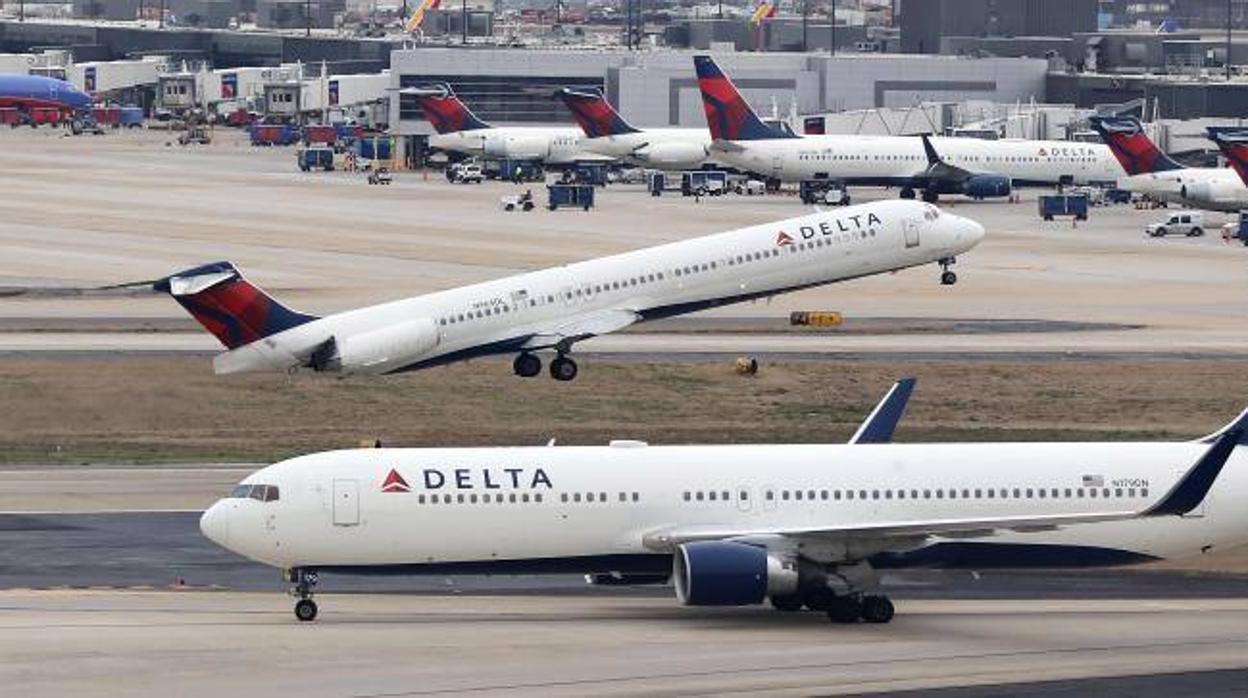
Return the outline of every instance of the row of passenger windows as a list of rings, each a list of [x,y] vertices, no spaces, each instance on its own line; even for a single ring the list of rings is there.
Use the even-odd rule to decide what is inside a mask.
[[[461,504],[494,503],[498,504],[511,503],[543,503],[544,497],[542,493],[513,493],[490,493],[420,494],[417,498],[418,504]],[[559,494],[559,501],[565,503],[606,503],[613,500],[606,492],[579,492]],[[621,503],[636,503],[640,501],[640,492],[617,492],[615,500]]]
[[[1017,488],[939,488],[935,489],[837,490],[764,490],[763,497],[768,501],[811,501],[935,499],[1062,499],[1148,497],[1148,488]],[[729,491],[706,490],[702,491],[684,491],[683,501],[732,501],[733,497]],[[749,490],[737,490],[736,501],[745,501],[749,499]]]
[[[1097,158],[1082,156],[1056,156],[1052,155],[1042,156],[962,156],[954,155],[942,158],[948,162],[1095,162]],[[892,162],[897,161],[926,162],[926,156],[910,155],[860,155],[821,153],[799,153],[798,159],[806,161],[843,161],[858,162],[879,161]]]
[[[665,273],[655,272],[601,284],[588,285],[563,292],[565,300],[571,301],[613,291],[626,290],[666,280]],[[686,266],[675,269],[672,273],[677,278],[716,270],[721,266],[734,266],[781,256],[779,249],[768,249],[728,257],[695,265]],[[439,326],[453,325],[512,312],[515,308],[506,304],[491,307],[471,309],[462,313],[454,313],[438,319]],[[813,242],[790,247],[791,252],[796,247],[803,249],[812,249],[817,245]],[[536,307],[540,299],[530,298],[527,303],[531,307]],[[556,300],[553,295],[547,295],[544,300],[548,304],[553,304]],[[874,230],[870,230],[870,235],[875,235]],[[867,233],[863,232],[862,237],[867,237]]]

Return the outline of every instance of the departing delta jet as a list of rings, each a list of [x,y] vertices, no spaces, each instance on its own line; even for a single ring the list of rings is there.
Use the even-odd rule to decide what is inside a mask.
[[[876,568],[905,566],[1060,567],[1110,565],[1200,554],[1248,542],[1248,457],[1243,450],[1248,411],[1224,429],[1202,440],[1183,443],[1054,443],[888,444],[909,388],[899,384],[847,445],[733,445],[659,447],[626,440],[602,447],[367,449],[326,452],[285,460],[254,473],[204,513],[199,526],[208,539],[245,557],[285,570],[299,599],[294,612],[304,622],[318,615],[312,595],[318,572],[373,574],[471,574],[582,573],[603,584],[657,583],[672,579],[677,597],[684,605],[741,606],[769,602],[780,611],[825,611],[833,622],[889,622],[895,609],[880,589]]]
[[[1248,208],[1248,189],[1232,168],[1187,167],[1175,161],[1157,147],[1144,131],[1142,124],[1134,116],[1114,117],[1094,116],[1089,119],[1090,124],[1109,146],[1127,176],[1119,176],[1118,186],[1129,191],[1146,195],[1157,201],[1178,203],[1194,208],[1216,211],[1236,211]]]
[[[913,198],[919,189],[925,201],[935,202],[941,194],[960,194],[974,198],[1007,197],[1015,186],[1052,186],[1061,184],[1114,183],[1120,171],[1105,145],[1059,141],[1001,140],[902,136],[836,135],[798,135],[766,125],[710,56],[696,56],[694,60],[710,134],[714,140],[710,156],[735,168],[780,181],[826,180],[848,185],[898,186],[903,198]]]
[[[957,278],[949,268],[956,256],[973,248],[985,234],[980,224],[918,202],[884,201],[819,213],[557,267],[321,317],[292,311],[246,281],[232,264],[218,261],[155,281],[154,289],[169,294],[229,349],[214,359],[215,372],[288,371],[300,368],[332,372],[382,374],[409,371],[485,355],[515,354],[514,372],[528,378],[542,372],[537,350],[555,350],[549,373],[557,380],[572,380],[579,370],[568,354],[576,342],[640,322],[931,263],[942,265],[941,283],[952,284]]]
[[[584,146],[588,150],[638,166],[671,171],[695,169],[712,161],[709,156],[711,138],[707,129],[675,128],[658,128],[638,129],[627,122],[611,105],[599,90],[564,88],[556,93],[572,113],[585,135]]]
[[[578,127],[506,126],[494,126],[478,118],[455,94],[448,84],[437,84],[426,87],[402,89],[399,94],[414,96],[426,119],[437,133],[429,139],[429,147],[472,156],[543,162],[548,165],[569,165],[581,162],[604,162],[612,159],[589,150],[584,145],[585,136]]]

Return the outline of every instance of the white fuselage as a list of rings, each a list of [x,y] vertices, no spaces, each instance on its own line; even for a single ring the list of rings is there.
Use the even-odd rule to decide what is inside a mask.
[[[926,264],[970,250],[983,236],[983,226],[925,203],[892,200],[849,207],[552,268],[331,315],[267,337],[219,355],[213,362],[218,373],[290,369],[306,364],[310,352],[332,338],[342,354],[368,357],[364,363],[341,366],[345,372],[385,373],[485,354],[554,347],[553,337],[577,339],[613,331],[636,320],[674,315],[797,289]]]
[[[593,152],[639,166],[669,171],[692,169],[714,161],[709,157],[711,142],[710,133],[705,129],[659,129],[645,130],[633,133],[587,138],[584,142],[585,147]]]
[[[849,183],[904,186],[927,169],[928,161],[920,138],[915,136],[811,135],[796,139],[737,141],[712,149],[712,156],[737,168],[784,181],[796,181],[824,178]],[[968,171],[1006,176],[1015,184],[1112,183],[1121,176],[1121,167],[1106,145],[1063,141],[985,140],[966,138],[934,137],[931,141],[937,153],[945,163]]]
[[[434,148],[487,158],[538,161],[548,165],[567,165],[579,162],[600,162],[609,159],[586,148],[584,133],[577,127],[489,127],[434,135],[430,136],[429,145]]]
[[[1186,168],[1119,177],[1118,186],[1132,192],[1147,195],[1154,200],[1178,203],[1194,208],[1215,211],[1236,211],[1248,209],[1248,189],[1234,170],[1229,168]]]
[[[613,446],[450,449],[380,449],[327,452],[291,459],[257,471],[242,483],[277,486],[277,501],[223,498],[205,513],[201,527],[216,543],[247,557],[276,567],[414,567],[474,563],[509,570],[548,570],[564,561],[584,560],[583,571],[611,571],[611,557],[669,554],[660,534],[673,528],[764,532],[988,518],[1143,511],[1160,500],[1209,447],[1200,443],[1074,443],[696,446],[662,447],[626,442]],[[1000,545],[1043,545],[1071,551],[1073,565],[1091,552],[1122,553],[1114,558],[1189,556],[1248,542],[1248,450],[1238,448],[1200,507],[1187,515],[1082,524],[1023,532],[974,532],[948,537],[804,536],[800,555],[823,564],[850,562],[881,553],[908,554],[951,539]],[[383,492],[394,471],[406,485]]]

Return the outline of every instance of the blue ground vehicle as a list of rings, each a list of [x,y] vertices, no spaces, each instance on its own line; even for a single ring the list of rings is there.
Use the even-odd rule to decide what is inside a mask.
[[[1077,220],[1088,220],[1088,198],[1087,194],[1069,195],[1056,194],[1058,195],[1041,195],[1038,200],[1039,215],[1046,221],[1051,221],[1058,216],[1072,216]]]

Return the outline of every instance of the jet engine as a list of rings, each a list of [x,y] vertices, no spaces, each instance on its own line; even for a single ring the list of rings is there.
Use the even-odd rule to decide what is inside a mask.
[[[1227,202],[1235,198],[1235,187],[1229,183],[1219,182],[1208,182],[1198,181],[1185,184],[1179,189],[1181,198],[1199,207],[1205,207]]]
[[[963,193],[968,196],[977,199],[1000,197],[1008,196],[1011,192],[1011,182],[1009,178],[1001,175],[983,174],[978,174],[970,177],[963,182]]]
[[[707,150],[704,146],[693,143],[662,143],[644,145],[633,152],[633,157],[649,166],[659,169],[672,170],[688,169],[698,166],[707,156]]]
[[[490,137],[485,140],[483,152],[488,157],[502,159],[525,160],[533,160],[544,159],[549,156],[550,144],[549,139],[541,136],[517,135],[499,135]]]
[[[422,318],[392,325],[368,332],[331,338],[319,346],[311,355],[309,363],[314,370],[350,373],[366,373],[390,370],[400,363],[416,359],[436,346],[439,340],[436,322],[429,318]]]
[[[790,596],[797,592],[799,584],[799,571],[795,561],[787,561],[770,554],[765,548],[729,541],[711,541],[681,544],[674,555],[673,581],[678,600],[684,605],[697,606],[734,606],[758,604],[770,596]]]

